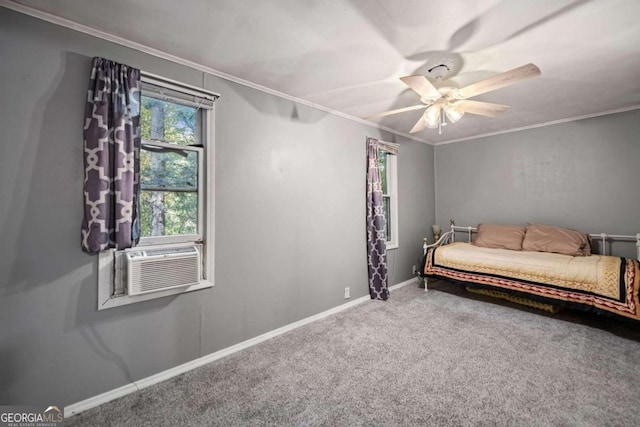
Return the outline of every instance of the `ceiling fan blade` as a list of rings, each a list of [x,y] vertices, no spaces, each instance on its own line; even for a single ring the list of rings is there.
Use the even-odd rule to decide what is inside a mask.
[[[440,93],[426,77],[422,75],[414,75],[400,78],[404,83],[417,93],[423,98],[430,99],[436,99],[441,97]]]
[[[475,83],[458,90],[457,94],[457,98],[464,99],[476,96],[480,94],[495,90],[515,83],[542,75],[540,69],[532,63],[527,64]]]
[[[461,109],[466,113],[474,114],[489,117],[495,117],[503,113],[508,110],[510,106],[492,103],[469,100],[465,100],[463,101],[459,101],[454,104],[457,107]]]
[[[363,118],[363,119],[367,120],[375,118],[383,117],[400,113],[427,108],[429,106],[427,105],[421,104],[419,105],[411,106],[379,113],[374,114]]]
[[[420,117],[414,126],[410,131],[409,133],[415,133],[423,130],[426,128],[426,124],[425,121],[421,115]]]

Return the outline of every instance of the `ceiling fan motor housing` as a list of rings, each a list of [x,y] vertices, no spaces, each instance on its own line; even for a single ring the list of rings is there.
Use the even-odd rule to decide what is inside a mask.
[[[440,96],[435,97],[424,97],[424,96],[420,98],[421,102],[428,105],[434,103],[434,101],[442,99],[452,100],[457,98],[457,87],[449,86],[442,86],[437,88],[438,93],[439,92]]]
[[[447,76],[448,76],[451,70],[447,65],[443,64],[440,64],[435,66],[428,70],[429,77],[433,78],[439,81],[443,79]]]

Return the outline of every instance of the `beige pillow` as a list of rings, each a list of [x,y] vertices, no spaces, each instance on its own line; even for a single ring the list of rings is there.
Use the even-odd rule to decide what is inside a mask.
[[[480,224],[478,226],[478,232],[474,244],[481,247],[506,249],[522,251],[522,243],[525,232],[525,228],[520,226],[508,225]]]
[[[528,224],[522,246],[522,250],[527,251],[550,252],[574,256],[586,256],[591,255],[590,239],[588,235],[575,230],[552,226],[536,224]]]

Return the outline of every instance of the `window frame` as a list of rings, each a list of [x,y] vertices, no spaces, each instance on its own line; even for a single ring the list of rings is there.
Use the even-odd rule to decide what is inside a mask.
[[[205,208],[206,200],[205,194],[206,188],[204,181],[204,176],[206,171],[204,158],[208,147],[184,146],[177,146],[173,144],[156,141],[145,141],[142,145],[170,149],[198,152],[198,208],[197,212],[198,220],[198,234],[188,234],[157,236],[151,236],[141,237],[137,247],[144,247],[153,246],[161,244],[180,243],[190,242],[191,243],[198,243],[203,241],[203,232],[205,228],[204,219],[206,212]],[[202,115],[208,114],[208,112]]]
[[[188,97],[209,99],[211,103],[202,114],[201,135],[202,147],[179,146],[179,148],[200,149],[198,179],[199,192],[198,221],[199,235],[156,236],[141,238],[139,244],[133,248],[122,251],[111,249],[98,253],[98,310],[106,309],[148,300],[214,287],[215,197],[214,189],[215,167],[214,159],[215,147],[215,101],[220,95],[214,92],[142,71],[141,78],[143,85],[142,94],[146,93],[143,84],[147,83],[151,85],[184,94],[186,102]],[[202,246],[202,280],[197,284],[182,288],[175,288],[142,295],[115,294],[117,290],[122,289],[124,285],[116,268],[120,262],[115,260],[130,250],[172,248],[191,246],[195,244]],[[180,103],[180,101],[168,99],[172,102]]]
[[[384,218],[390,226],[391,239],[386,241],[386,249],[396,249],[399,247],[398,224],[398,202],[397,163],[397,154],[384,149],[385,148],[379,148],[379,153],[384,151],[386,155],[385,174],[387,193],[383,193],[383,199],[386,198],[389,200],[389,212],[390,218]]]

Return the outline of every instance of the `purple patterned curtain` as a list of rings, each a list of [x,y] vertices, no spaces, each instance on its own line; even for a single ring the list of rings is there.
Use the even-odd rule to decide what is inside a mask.
[[[383,197],[378,158],[378,141],[372,138],[367,138],[367,243],[368,265],[369,287],[371,299],[387,300],[389,295],[387,285],[386,242],[386,222],[384,214]]]
[[[131,247],[139,241],[139,226],[138,215],[140,131],[140,70],[102,58],[94,58],[85,111],[84,136],[84,164],[85,168],[84,191],[84,217],[82,227],[82,249],[90,253],[97,253],[109,248],[123,249]]]

